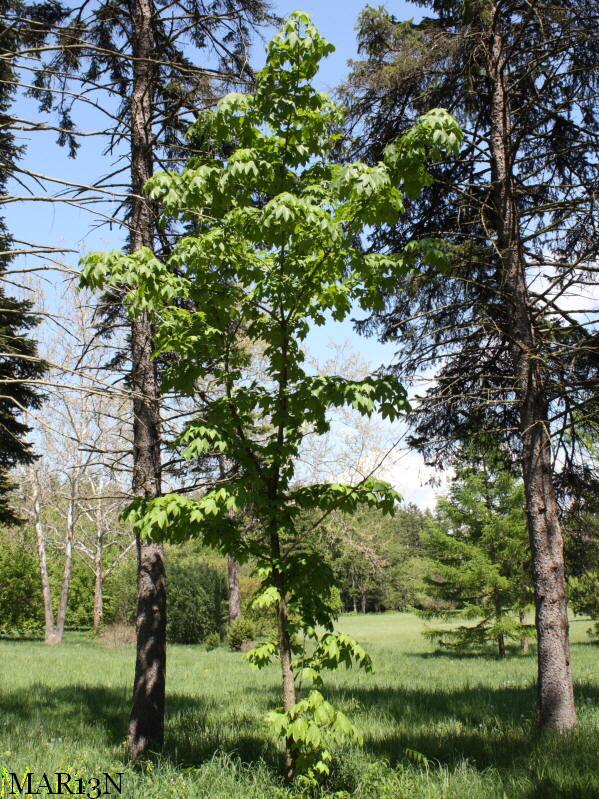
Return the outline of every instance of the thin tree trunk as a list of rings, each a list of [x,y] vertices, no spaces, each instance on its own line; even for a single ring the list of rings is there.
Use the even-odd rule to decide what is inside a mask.
[[[506,657],[506,652],[505,637],[501,632],[497,637],[498,653],[499,657],[503,659]],[[503,616],[503,611],[499,595],[496,592],[495,597],[495,614],[498,621]]]
[[[93,628],[95,633],[99,632],[102,626],[103,618],[103,592],[104,584],[103,561],[103,536],[102,532],[98,532],[97,537],[94,565],[95,575],[94,602],[93,623]]]
[[[292,650],[289,632],[289,623],[284,576],[280,573],[274,573],[273,578],[279,592],[279,599],[277,605],[277,619],[279,642],[279,650],[282,680],[283,709],[287,713],[296,703],[296,696],[295,683],[292,662]],[[286,745],[286,759],[285,763],[287,780],[290,781],[294,779],[297,754],[291,740],[287,738]],[[271,546],[274,562],[280,561],[280,543],[278,534],[274,533],[271,536]]]
[[[52,605],[52,596],[47,563],[46,540],[41,517],[41,510],[38,479],[36,474],[33,481],[33,500],[34,524],[36,532],[38,555],[40,571],[44,609],[45,627],[45,643],[50,644],[58,643],[55,639],[55,632],[54,615]]]
[[[491,116],[491,146],[497,244],[501,265],[502,289],[511,301],[510,336],[516,371],[515,377],[519,396],[523,475],[527,504],[527,516],[533,564],[538,645],[538,722],[541,728],[565,731],[575,727],[576,719],[571,671],[564,569],[563,538],[552,472],[551,448],[542,364],[537,356],[534,323],[532,319],[520,235],[516,192],[513,178],[511,116],[506,78],[506,62],[499,16],[496,12],[488,67],[493,89]]]
[[[503,634],[499,634],[497,638],[498,654],[499,658],[504,659],[506,656],[506,651],[505,638]]]
[[[528,655],[529,653],[529,639],[527,634],[523,633],[520,639],[521,654]],[[527,614],[525,610],[519,610],[519,621],[521,625],[525,625],[527,622]]]
[[[229,558],[227,563],[228,571],[228,578],[229,600],[228,606],[229,616],[229,621],[234,623],[241,615],[241,599],[239,577],[240,564],[233,558]]]
[[[71,480],[71,491],[67,514],[67,527],[65,539],[65,557],[63,571],[63,575],[59,605],[55,630],[55,643],[62,643],[64,639],[64,633],[68,608],[68,602],[72,570],[74,538],[77,519],[76,503],[77,499],[77,480]]]
[[[365,591],[363,591],[361,595],[361,612],[366,615],[367,609],[367,595]]]
[[[166,586],[164,552],[160,545],[147,544],[137,539],[138,571],[137,646],[133,701],[129,725],[128,750],[130,758],[135,759],[162,746],[164,734],[166,655]],[[154,224],[150,207],[143,197],[144,186],[151,176],[153,168],[152,106],[157,75],[151,60],[156,57],[156,45],[153,28],[154,6],[152,0],[132,0],[132,46],[134,82],[131,104],[131,167],[132,183],[131,248],[133,252],[143,247],[152,247]],[[152,358],[154,346],[152,322],[144,312],[133,321],[131,326],[133,410],[133,490],[136,495],[150,500],[161,493],[159,393],[156,365]]]

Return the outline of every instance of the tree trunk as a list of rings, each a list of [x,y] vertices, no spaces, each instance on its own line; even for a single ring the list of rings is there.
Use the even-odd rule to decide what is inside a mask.
[[[542,364],[537,355],[534,322],[532,318],[520,235],[516,189],[513,176],[511,115],[506,77],[506,62],[499,16],[496,12],[488,67],[493,91],[491,115],[491,146],[496,238],[501,270],[501,287],[511,304],[511,317],[507,334],[511,341],[519,403],[523,475],[527,504],[527,516],[533,564],[538,645],[538,722],[541,728],[565,731],[575,727],[576,719],[571,671],[564,569],[563,538],[552,472],[551,448]]]
[[[501,632],[497,637],[498,654],[501,659],[506,658],[506,652],[505,637]],[[501,619],[503,614],[503,610],[500,597],[497,591],[495,594],[494,602],[495,604],[495,613],[497,620]],[[488,502],[489,506],[491,504]]]
[[[33,481],[33,500],[34,524],[36,532],[38,555],[42,587],[43,602],[44,606],[45,630],[45,642],[50,645],[58,643],[55,638],[55,632],[54,615],[52,605],[52,597],[47,564],[46,541],[41,518],[41,510],[38,479],[36,474]]]
[[[523,633],[520,639],[521,654],[528,655],[529,653],[529,639],[527,634]],[[527,614],[525,610],[520,610],[519,615],[519,620],[521,625],[525,625],[527,622]]]
[[[103,561],[103,537],[101,532],[98,532],[97,537],[94,568],[95,572],[94,605],[93,618],[93,628],[95,633],[99,632],[102,626],[103,618],[103,588],[104,584]]]
[[[504,659],[506,656],[506,651],[505,638],[503,634],[499,634],[497,637],[498,653],[499,658]]]
[[[366,615],[367,609],[367,595],[365,591],[363,591],[361,595],[361,612]]]
[[[275,571],[273,575],[273,580],[279,591],[279,599],[277,605],[277,619],[279,643],[279,651],[282,680],[282,686],[283,708],[286,713],[296,704],[296,694],[294,676],[292,664],[292,650],[289,632],[289,624],[284,575]],[[291,740],[287,738],[286,745],[286,777],[289,782],[294,779],[297,754]],[[280,562],[280,541],[277,533],[271,533],[271,546],[274,562]]]
[[[133,701],[129,725],[128,750],[130,758],[135,759],[162,746],[164,733],[166,655],[166,580],[163,548],[155,544],[146,544],[137,539],[138,567],[137,647]],[[132,0],[132,21],[133,91],[131,99],[131,174],[132,180],[131,251],[153,246],[154,221],[150,207],[143,197],[144,186],[152,175],[153,163],[152,108],[157,74],[151,60],[156,57],[156,45],[153,28],[154,6],[152,0]],[[133,411],[133,491],[138,496],[151,499],[161,494],[159,392],[156,365],[152,358],[154,346],[152,322],[144,312],[131,323]]]
[[[64,639],[64,634],[66,619],[68,608],[68,600],[72,570],[73,552],[75,529],[77,520],[76,516],[77,484],[76,480],[71,480],[71,492],[67,514],[67,527],[65,539],[65,555],[62,584],[55,632],[56,640],[52,643],[61,643]]]
[[[241,599],[239,579],[240,564],[233,558],[228,558],[228,569],[229,611],[229,621],[234,623],[241,615]]]

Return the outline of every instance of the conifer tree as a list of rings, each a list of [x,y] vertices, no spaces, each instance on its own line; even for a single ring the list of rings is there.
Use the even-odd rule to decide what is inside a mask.
[[[500,657],[506,656],[506,639],[523,639],[525,632],[520,621],[520,614],[532,600],[530,566],[523,485],[493,456],[475,459],[471,457],[458,468],[447,497],[439,498],[434,522],[430,526],[425,544],[433,564],[427,581],[431,595],[438,603],[440,599],[448,610],[429,612],[447,619],[472,620],[471,624],[463,624],[454,629],[429,630],[427,635],[443,645],[459,647],[479,646],[489,641],[495,642]]]
[[[402,342],[394,368],[405,379],[433,367],[436,379],[412,417],[415,443],[431,461],[446,462],[457,456],[462,441],[494,433],[522,466],[535,588],[539,659],[538,720],[541,728],[567,730],[576,724],[570,660],[562,530],[557,492],[589,478],[588,428],[599,429],[597,319],[587,288],[597,280],[597,222],[595,200],[599,178],[597,159],[598,65],[595,4],[586,0],[542,0],[536,3],[446,0],[424,0],[420,4],[434,12],[419,23],[400,23],[385,10],[368,8],[361,19],[360,46],[365,59],[355,65],[347,93],[360,133],[355,149],[376,161],[387,144],[426,107],[442,104],[456,114],[466,134],[461,159],[435,168],[435,180],[396,227],[379,229],[373,242],[377,248],[395,247],[409,239],[441,234],[450,243],[454,268],[442,275],[436,272],[405,279],[387,293],[385,311],[370,318],[366,328]]]

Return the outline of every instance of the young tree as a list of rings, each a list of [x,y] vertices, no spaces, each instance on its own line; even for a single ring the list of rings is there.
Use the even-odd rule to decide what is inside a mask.
[[[448,610],[441,612],[431,610],[430,615],[440,615],[446,618],[471,619],[477,622],[471,626],[463,625],[453,630],[430,630],[427,635],[443,645],[477,646],[491,640],[497,645],[499,657],[506,656],[506,639],[524,639],[526,631],[521,624],[521,614],[532,600],[524,489],[522,484],[493,455],[475,459],[469,456],[457,471],[447,498],[439,498],[435,519],[426,538],[427,551],[432,560],[428,583],[432,598],[443,601]]]
[[[539,647],[538,721],[543,729],[569,730],[576,722],[570,663],[562,530],[557,489],[585,471],[586,448],[580,422],[598,430],[596,316],[587,288],[596,280],[597,237],[594,207],[597,184],[597,50],[592,32],[596,24],[594,9],[586,0],[529,3],[483,1],[469,4],[433,0],[421,3],[435,12],[417,24],[400,24],[384,10],[367,9],[362,19],[360,45],[367,58],[356,66],[350,83],[354,93],[356,118],[366,123],[360,139],[373,159],[428,104],[443,104],[458,115],[467,139],[460,160],[434,170],[437,180],[394,231],[380,231],[376,246],[400,246],[407,238],[444,234],[451,243],[455,267],[446,274],[404,281],[389,294],[387,308],[377,319],[386,338],[401,337],[396,370],[404,378],[437,364],[436,380],[414,414],[415,441],[429,458],[447,462],[459,451],[460,442],[478,434],[498,434],[520,461],[524,480],[536,597],[536,619]]]
[[[216,111],[202,115],[191,132],[206,146],[206,155],[193,159],[184,173],[159,173],[149,183],[150,195],[163,203],[166,213],[194,220],[194,231],[180,240],[166,264],[147,248],[129,256],[117,252],[87,257],[83,279],[86,285],[127,284],[131,314],[153,310],[157,332],[157,355],[171,353],[175,362],[166,374],[166,386],[193,395],[199,382],[209,374],[216,392],[204,392],[204,411],[183,433],[189,459],[221,453],[237,467],[229,479],[198,499],[176,493],[134,505],[133,516],[145,540],[176,540],[198,534],[238,558],[255,557],[263,582],[256,604],[276,609],[278,639],[257,647],[249,656],[252,663],[263,666],[277,654],[281,670],[283,708],[270,717],[285,742],[287,776],[292,778],[298,766],[312,774],[328,771],[327,740],[354,732],[351,724],[315,691],[298,702],[296,676],[318,676],[322,669],[355,660],[369,668],[370,658],[349,637],[332,633],[331,573],[322,562],[309,529],[302,532],[298,519],[309,510],[319,518],[338,508],[350,511],[362,503],[392,512],[396,496],[388,484],[368,477],[357,485],[329,484],[303,485],[294,480],[295,463],[303,436],[310,430],[326,432],[328,409],[348,404],[367,415],[377,411],[394,420],[407,408],[406,392],[397,380],[374,375],[358,381],[312,375],[305,369],[302,345],[311,324],[322,324],[328,311],[338,320],[347,317],[354,301],[370,308],[378,302],[380,285],[410,268],[418,253],[435,260],[439,249],[430,241],[389,256],[365,255],[356,241],[366,226],[394,219],[403,207],[403,185],[415,189],[428,179],[424,162],[459,147],[460,129],[444,111],[431,112],[387,152],[385,162],[373,167],[358,163],[343,168],[330,160],[341,112],[337,106],[310,85],[322,58],[333,49],[316,31],[305,14],[295,13],[269,45],[266,66],[258,76],[254,95],[231,94],[219,103]],[[251,374],[247,340],[263,348],[264,378]],[[233,510],[256,520],[251,534],[241,532]],[[298,648],[298,636],[315,641],[311,655]]]

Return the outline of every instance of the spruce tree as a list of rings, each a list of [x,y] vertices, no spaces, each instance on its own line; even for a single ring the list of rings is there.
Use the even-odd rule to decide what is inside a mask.
[[[500,657],[506,656],[506,639],[522,639],[524,632],[519,616],[532,600],[530,559],[528,548],[524,490],[521,480],[517,480],[495,455],[474,459],[470,456],[457,470],[447,497],[438,499],[436,513],[425,540],[428,554],[432,562],[427,581],[431,597],[447,609],[440,611],[431,611],[429,615],[455,620],[471,620],[472,624],[462,624],[456,628],[427,631],[428,636],[445,646],[476,647],[491,641],[495,643]]]
[[[458,116],[466,135],[461,158],[434,171],[435,180],[398,225],[378,230],[373,243],[378,248],[395,247],[413,237],[441,236],[449,243],[454,265],[444,276],[432,271],[409,276],[387,292],[385,310],[369,319],[364,328],[403,342],[393,368],[406,379],[433,367],[435,380],[413,415],[413,441],[432,462],[446,462],[457,457],[461,442],[475,435],[496,435],[521,465],[527,500],[527,515],[533,563],[539,648],[538,721],[543,728],[567,730],[576,723],[570,664],[562,530],[557,494],[588,474],[587,432],[599,428],[597,326],[591,302],[583,302],[586,286],[596,280],[597,233],[594,206],[598,182],[597,147],[597,56],[594,4],[584,0],[536,3],[438,0],[420,3],[434,12],[419,23],[400,23],[385,10],[366,9],[361,21],[360,44],[364,59],[354,66],[347,94],[360,132],[354,148],[372,159],[426,107],[443,104]]]

